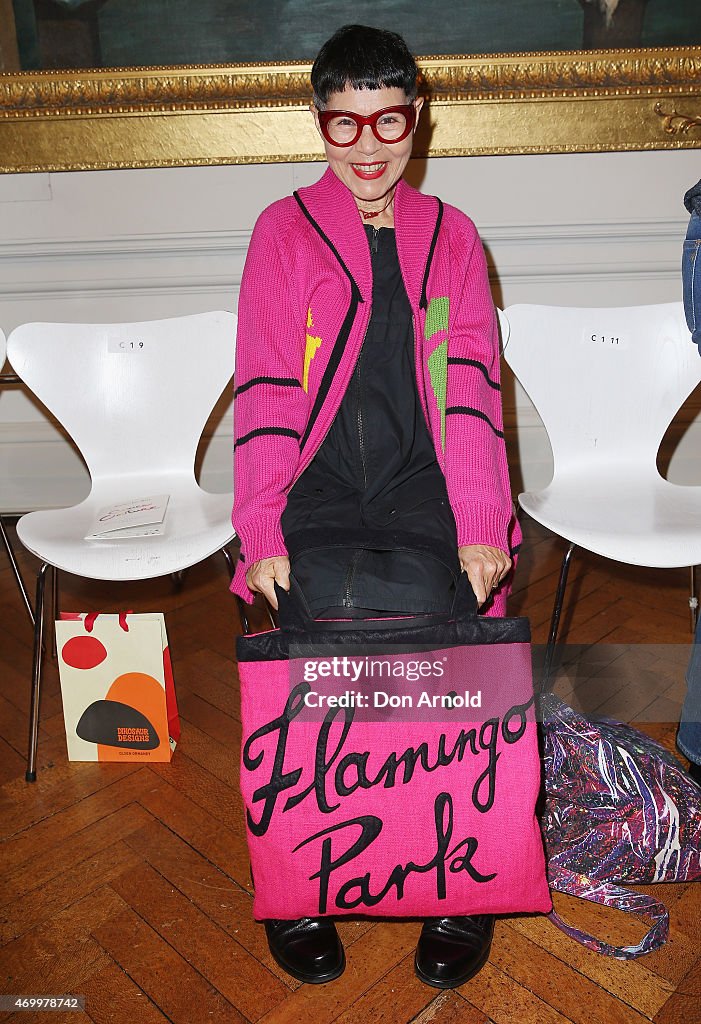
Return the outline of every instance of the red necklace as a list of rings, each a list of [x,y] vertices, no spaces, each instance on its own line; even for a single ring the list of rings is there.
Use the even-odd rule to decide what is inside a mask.
[[[385,206],[379,210],[375,211],[365,211],[359,208],[360,213],[362,218],[366,221],[374,218],[385,212],[392,203],[394,198],[394,192],[391,197]]]

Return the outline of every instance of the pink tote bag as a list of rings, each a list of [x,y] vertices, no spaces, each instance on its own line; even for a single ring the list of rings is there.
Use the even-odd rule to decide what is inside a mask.
[[[527,620],[478,617],[466,577],[458,588],[453,614],[446,618],[430,617],[337,622],[311,621],[294,595],[279,592],[281,629],[237,638],[242,716],[241,782],[255,895],[255,919],[355,915],[418,917],[551,911],[542,840],[535,809],[541,782]]]

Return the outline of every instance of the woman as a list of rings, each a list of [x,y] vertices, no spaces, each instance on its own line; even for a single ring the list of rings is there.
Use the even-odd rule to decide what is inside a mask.
[[[392,32],[346,25],[323,46],[312,68],[313,114],[330,165],[320,181],[265,209],[254,229],[241,285],[236,369],[234,525],[242,543],[233,589],[250,602],[258,591],[275,605],[274,582],[289,590],[290,568],[316,618],[449,611],[458,574],[466,571],[478,602],[491,614],[503,614],[507,576],[518,537],[510,494],[501,416],[497,327],[482,247],[472,222],[461,212],[409,187],[403,179],[423,101],[417,94],[417,67],[403,40]],[[461,985],[487,962],[494,918],[483,916],[427,920],[417,947],[416,971],[423,980],[440,988]],[[328,919],[265,922],[273,957],[293,976],[308,983],[328,981],[342,973],[345,957],[333,923]]]

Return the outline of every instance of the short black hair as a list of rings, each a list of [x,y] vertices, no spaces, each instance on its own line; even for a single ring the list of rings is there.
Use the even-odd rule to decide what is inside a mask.
[[[346,25],[339,29],[321,48],[312,67],[311,81],[314,92],[314,103],[320,110],[325,107],[331,94],[335,92],[341,92],[347,87],[372,90],[397,87],[403,89],[409,101],[413,101],[417,93],[418,67],[404,40],[399,34],[386,30],[360,25]]]

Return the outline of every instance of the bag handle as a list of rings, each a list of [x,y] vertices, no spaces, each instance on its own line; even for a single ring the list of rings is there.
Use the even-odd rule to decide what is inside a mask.
[[[283,632],[354,632],[365,629],[382,629],[390,625],[393,630],[400,629],[414,630],[417,626],[447,624],[456,620],[477,619],[477,602],[466,573],[462,572],[457,580],[452,607],[449,613],[376,619],[353,619],[344,621],[324,620],[314,619],[298,581],[290,575],[290,590],[286,591],[274,584],[277,599],[280,627]]]
[[[652,922],[652,926],[637,945],[620,947],[612,945],[566,923],[554,910],[546,916],[559,928],[576,941],[597,952],[622,960],[634,959],[660,948],[667,940],[669,929],[669,912],[661,902],[649,895],[629,890],[609,882],[593,880],[551,863],[547,869],[550,889],[633,914],[647,922]]]
[[[84,621],[84,628],[89,633],[93,632],[94,625],[96,620],[101,613],[97,612],[93,612],[86,615]],[[127,616],[134,613],[130,610],[118,613],[118,623],[120,628],[125,632],[129,632],[129,627],[127,623]]]

